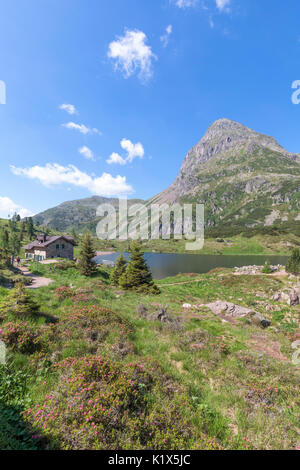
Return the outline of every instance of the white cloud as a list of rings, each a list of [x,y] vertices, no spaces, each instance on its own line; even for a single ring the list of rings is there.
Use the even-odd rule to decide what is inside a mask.
[[[66,111],[67,113],[71,115],[78,114],[78,113],[74,105],[70,104],[63,104],[59,106],[59,109]]]
[[[21,218],[28,217],[33,215],[32,211],[26,209],[12,201],[10,198],[6,197],[0,197],[0,217],[7,218],[9,214],[10,216],[14,214],[15,212],[20,215]]]
[[[95,158],[93,152],[90,148],[86,146],[83,146],[78,150],[80,154],[84,156],[84,158],[88,159],[89,160],[95,160]]]
[[[117,153],[113,152],[110,156],[108,160],[105,161],[109,164],[117,164],[124,165],[126,164],[126,160]]]
[[[109,159],[105,161],[109,164],[118,164],[125,165],[126,163],[130,163],[135,159],[133,158],[138,158],[142,159],[144,156],[144,150],[143,145],[139,142],[135,144],[133,143],[128,139],[123,138],[120,143],[121,147],[127,152],[127,154],[126,158],[124,158],[117,153],[112,153],[109,158]]]
[[[109,44],[108,57],[115,60],[115,67],[123,72],[124,77],[128,78],[136,72],[138,72],[138,76],[143,82],[152,76],[152,61],[157,58],[153,53],[150,46],[146,44],[147,38],[144,32],[137,30],[126,30],[124,36],[118,38]]]
[[[216,4],[217,8],[221,11],[227,10],[227,7],[229,7],[231,0],[216,0]]]
[[[84,188],[89,190],[93,194],[108,197],[129,194],[134,192],[132,187],[127,183],[126,178],[119,175],[115,177],[108,173],[104,173],[100,176],[91,176],[86,173],[81,171],[73,165],[63,166],[56,163],[53,164],[49,163],[44,166],[34,166],[30,168],[18,168],[14,166],[11,166],[11,170],[15,175],[24,176],[30,179],[35,179],[41,182],[44,186],[49,187],[61,184],[66,184]]]
[[[173,4],[174,2],[177,7],[183,9],[196,6],[199,2],[199,0],[173,0]],[[228,8],[231,2],[231,0],[215,0],[216,7],[217,7],[219,11],[224,12],[229,12],[229,8]],[[207,10],[208,12],[209,8],[203,3],[202,2],[201,6],[203,10]]]
[[[139,142],[135,144],[134,144],[128,139],[122,139],[121,144],[120,144],[123,149],[127,151],[128,155],[126,159],[128,162],[132,162],[134,158],[138,157],[142,159],[144,155],[144,150],[143,145]]]
[[[69,123],[62,124],[62,126],[68,129],[76,130],[85,135],[94,133],[95,134],[102,135],[100,131],[96,128],[92,128],[92,129],[82,124],[81,125],[73,122],[69,122]]]
[[[166,29],[164,34],[160,37],[160,39],[163,45],[163,47],[166,47],[168,45],[170,36],[172,33],[172,25],[168,25]]]
[[[195,6],[198,1],[199,0],[175,0],[175,3],[177,7],[182,8],[186,8],[190,7]]]

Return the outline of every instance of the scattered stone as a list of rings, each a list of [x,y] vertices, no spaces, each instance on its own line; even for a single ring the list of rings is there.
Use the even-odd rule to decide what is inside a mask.
[[[163,306],[160,311],[159,311],[157,315],[157,319],[162,322],[166,322],[168,319],[169,321],[169,319],[166,313],[167,311],[167,306],[165,307]]]
[[[148,309],[144,306],[145,305],[139,304],[136,311],[137,311],[137,314],[142,317],[146,317],[148,313]]]
[[[297,289],[293,288],[293,289],[287,291],[279,292],[275,293],[271,298],[272,301],[279,302],[277,301],[285,302],[290,306],[294,306],[299,305],[300,301],[299,297],[299,293]]]
[[[184,303],[182,307],[185,309],[191,309],[192,307],[192,305],[187,303],[185,303],[185,305]]]
[[[281,294],[280,292],[276,292],[271,299],[275,301],[276,302],[280,300],[281,298]]]
[[[217,301],[212,303],[206,304],[206,308],[207,306],[214,314],[219,315],[223,313],[227,313],[225,314],[233,317],[238,318],[248,315],[252,311],[247,308],[235,305],[235,304],[224,301]]]
[[[234,270],[234,274],[237,275],[255,275],[262,274],[262,270],[264,266],[260,266],[254,265],[253,266],[249,266],[235,267]],[[274,265],[270,267],[273,273],[277,272],[283,269],[283,266],[279,265]]]
[[[248,317],[253,324],[256,324],[265,328],[269,327],[272,324],[267,320],[259,313],[248,308],[237,305],[229,302],[223,301],[217,301],[212,303],[206,304],[206,308],[207,307],[215,314],[219,316],[225,315],[223,319],[228,321],[236,319]]]
[[[299,305],[299,296],[296,290],[294,289],[292,289],[289,295],[289,299],[288,303],[290,306],[294,306]]]

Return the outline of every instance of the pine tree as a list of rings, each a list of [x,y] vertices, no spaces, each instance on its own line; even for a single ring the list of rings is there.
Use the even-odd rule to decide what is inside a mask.
[[[117,260],[114,268],[112,272],[111,271],[110,279],[112,285],[117,286],[119,285],[119,281],[122,275],[125,273],[127,265],[127,262],[122,253]]]
[[[286,267],[286,271],[295,275],[300,273],[300,250],[297,248],[295,248],[292,253],[291,256],[288,261]]]
[[[18,236],[17,233],[12,233],[10,241],[10,246],[11,252],[13,256],[18,255],[20,251],[20,241]]]
[[[0,262],[6,265],[9,265],[10,261],[9,239],[9,235],[7,230],[6,229],[2,229],[0,233]]]
[[[23,221],[21,224],[21,225],[19,237],[20,242],[22,242],[24,239],[25,225]]]
[[[27,229],[30,239],[32,239],[34,235],[34,228],[33,221],[32,217],[29,217],[27,220]]]
[[[151,272],[145,260],[139,242],[134,242],[130,248],[130,261],[124,273],[119,280],[119,284],[122,288],[127,289],[131,289],[146,293],[155,294],[159,294],[160,292],[158,288],[153,281]]]
[[[7,298],[2,304],[0,308],[0,314],[5,314],[9,313],[15,316],[20,317],[26,317],[37,314],[40,308],[38,304],[32,299],[30,295],[27,291],[22,283],[16,283],[15,287]]]
[[[74,228],[73,227],[71,234],[71,235],[73,238],[76,244],[77,242],[78,244],[78,239],[79,239],[78,235]]]
[[[92,237],[89,231],[84,236],[81,243],[80,249],[79,264],[78,263],[80,273],[86,276],[90,276],[97,271],[97,265],[92,260],[96,255],[95,251]]]

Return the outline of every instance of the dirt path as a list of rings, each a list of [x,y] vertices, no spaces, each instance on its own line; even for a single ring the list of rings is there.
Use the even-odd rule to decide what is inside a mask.
[[[31,289],[36,289],[41,287],[45,287],[49,285],[49,284],[53,282],[51,279],[32,274],[28,269],[28,268],[21,266],[17,268],[22,272],[24,276],[32,278],[32,283],[29,285],[25,287]]]

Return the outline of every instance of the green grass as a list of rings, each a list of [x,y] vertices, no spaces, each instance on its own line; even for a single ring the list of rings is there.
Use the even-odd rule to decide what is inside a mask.
[[[299,399],[295,392],[299,386],[299,370],[291,361],[292,351],[291,344],[299,330],[299,308],[282,305],[279,312],[273,309],[278,305],[270,299],[273,293],[289,285],[287,277],[279,279],[269,276],[234,276],[228,269],[218,269],[211,273],[191,277],[182,275],[158,281],[161,292],[159,296],[142,295],[131,292],[123,292],[109,285],[108,279],[110,268],[101,269],[93,278],[85,279],[73,268],[61,270],[41,265],[33,267],[39,274],[54,278],[53,284],[30,293],[33,298],[40,303],[42,315],[27,320],[38,330],[43,346],[39,353],[29,355],[9,351],[9,363],[12,370],[29,376],[20,391],[18,382],[10,386],[16,397],[17,402],[5,397],[5,385],[0,381],[0,399],[6,408],[0,423],[6,437],[0,441],[0,448],[18,448],[23,445],[32,448],[78,448],[80,444],[87,448],[128,448],[251,449],[293,449],[299,445]],[[92,356],[103,357],[112,361],[111,370],[127,370],[130,364],[143,363],[151,382],[138,382],[138,400],[142,400],[145,416],[140,416],[136,403],[131,411],[128,403],[119,409],[118,420],[124,420],[123,431],[104,420],[107,431],[107,443],[95,440],[87,427],[83,427],[85,438],[79,438],[71,424],[75,416],[68,415],[67,399],[76,393],[65,379],[71,376],[77,380],[73,368],[57,369],[53,365],[71,357],[77,362]],[[225,323],[204,306],[184,311],[182,304],[201,305],[216,300],[225,300],[255,309],[272,321],[272,328],[263,330],[244,321]],[[28,408],[34,409],[45,402],[45,396],[54,394],[57,398],[59,411],[53,425],[49,422],[44,430],[27,412]],[[75,297],[60,299],[56,293],[56,288],[72,284]],[[154,318],[161,305],[168,305],[167,315],[174,321],[163,323]],[[140,303],[149,311],[145,316],[139,316],[137,308]],[[40,432],[42,439],[34,440],[27,437]],[[0,300],[8,297],[7,291],[0,289]],[[54,318],[56,323],[51,325],[48,318]],[[91,341],[92,333],[99,338]],[[5,328],[5,317],[0,328]],[[143,438],[141,432],[148,429]],[[90,316],[95,309],[96,317]],[[266,311],[266,302],[271,308]],[[122,380],[119,386],[123,390]]]
[[[229,255],[290,255],[292,248],[300,245],[300,237],[296,235],[279,233],[274,235],[262,234],[257,234],[250,238],[245,237],[243,234],[231,236],[223,235],[224,242],[218,242],[217,238],[206,237],[203,249],[192,253],[206,254]],[[153,240],[143,241],[142,245],[145,252],[170,253],[182,253],[186,252],[186,240],[159,240]],[[107,241],[95,240],[97,251],[122,252],[128,251],[129,243],[116,241],[111,242]],[[78,248],[75,248],[75,256],[78,256]]]

